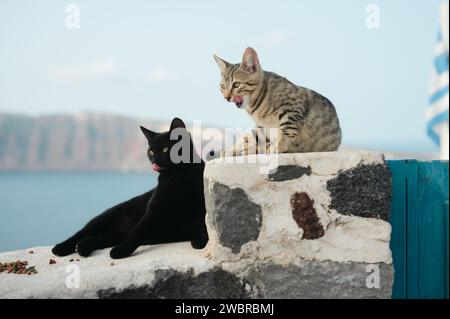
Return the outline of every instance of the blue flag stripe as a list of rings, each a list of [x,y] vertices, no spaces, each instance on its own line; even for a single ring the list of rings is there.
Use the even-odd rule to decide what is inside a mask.
[[[448,121],[449,119],[449,115],[448,111],[444,111],[436,116],[428,122],[427,127],[427,133],[435,143],[439,145],[440,141],[440,136],[434,131],[434,127],[444,121]]]
[[[436,57],[434,62],[437,73],[440,75],[446,71],[450,70],[449,69],[448,53],[444,53]]]
[[[449,85],[447,85],[447,86],[436,92],[430,97],[429,102],[430,104],[434,104],[435,103],[445,96],[448,92],[449,94]]]

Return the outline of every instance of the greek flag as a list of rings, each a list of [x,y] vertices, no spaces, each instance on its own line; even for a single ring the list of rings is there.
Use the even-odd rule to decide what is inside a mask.
[[[431,91],[429,101],[429,106],[426,112],[427,128],[427,133],[434,142],[442,147],[441,143],[448,143],[449,100],[449,58],[448,35],[448,4],[443,4],[441,8],[441,18],[437,44],[436,43],[434,54],[434,65],[432,73],[432,80]],[[443,141],[444,139],[448,141]]]

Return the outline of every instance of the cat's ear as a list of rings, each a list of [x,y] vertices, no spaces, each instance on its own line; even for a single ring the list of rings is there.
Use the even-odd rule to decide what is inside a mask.
[[[151,144],[151,143],[153,139],[153,138],[158,134],[142,126],[140,126],[141,129],[143,133],[147,139],[149,144]]]
[[[213,55],[214,58],[220,69],[222,73],[226,73],[225,72],[227,68],[230,64],[230,63],[226,61],[215,55]]]
[[[170,131],[174,131],[173,130],[178,128],[182,128],[186,129],[186,127],[184,123],[181,119],[177,118],[174,118],[172,121],[170,128]]]
[[[260,70],[260,65],[258,56],[256,52],[253,48],[249,47],[245,50],[243,57],[241,65],[240,65],[242,69],[246,72],[251,74],[256,72]]]

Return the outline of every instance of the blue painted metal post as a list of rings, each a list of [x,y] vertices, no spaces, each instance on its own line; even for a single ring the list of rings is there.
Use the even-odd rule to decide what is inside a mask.
[[[413,160],[407,161],[387,161],[392,173],[392,182],[393,190],[391,223],[393,228],[392,233],[391,248],[393,253],[395,274],[395,279],[392,298],[449,298],[449,198],[448,161],[420,162]]]
[[[407,259],[406,250],[407,244],[406,240],[407,226],[407,208],[406,179],[407,173],[404,161],[389,161],[388,164],[390,168],[392,176],[392,191],[391,218],[392,229],[391,242],[391,248],[393,256],[393,260],[395,273],[395,278],[392,295],[392,298],[399,299],[407,299],[407,281],[406,277],[407,273]]]
[[[418,271],[418,298],[448,298],[448,248],[448,234],[449,230],[448,221],[448,163],[440,162],[434,162],[432,163],[419,163],[418,178],[418,216],[417,214],[418,227],[417,231],[419,239],[417,249],[418,261],[417,259]]]

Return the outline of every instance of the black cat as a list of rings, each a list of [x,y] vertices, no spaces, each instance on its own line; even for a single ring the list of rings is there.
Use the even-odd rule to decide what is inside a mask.
[[[142,127],[141,128],[148,141],[149,145],[147,154],[154,170],[159,172],[158,185],[154,189],[111,208],[94,218],[82,229],[73,236],[53,248],[52,253],[58,256],[66,256],[77,251],[80,256],[88,256],[95,250],[115,246],[110,252],[110,256],[115,259],[128,257],[141,245],[147,245],[172,242],[191,241],[192,246],[197,249],[201,249],[207,244],[208,238],[205,223],[205,207],[203,187],[203,179],[204,163],[196,153],[190,136],[182,120],[176,118],[171,122],[170,132],[156,133]],[[183,136],[172,140],[170,136],[172,132],[181,132]],[[185,157],[178,163],[179,157],[175,160],[176,155]],[[187,147],[180,147],[181,143],[187,143]]]

